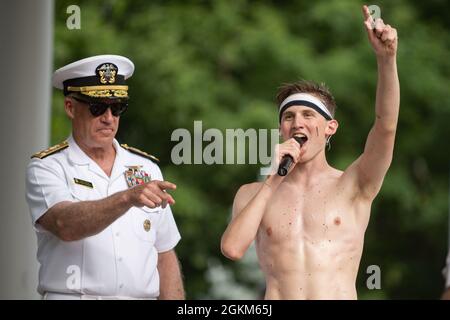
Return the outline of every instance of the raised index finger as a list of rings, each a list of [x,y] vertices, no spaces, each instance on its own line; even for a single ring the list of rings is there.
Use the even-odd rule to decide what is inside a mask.
[[[372,15],[371,17],[369,9],[365,4],[362,8],[363,13],[365,21],[372,22],[373,20]]]

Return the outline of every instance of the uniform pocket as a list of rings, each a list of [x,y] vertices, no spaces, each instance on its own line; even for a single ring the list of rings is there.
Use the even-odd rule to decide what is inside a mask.
[[[134,231],[136,235],[139,239],[148,242],[153,243],[155,242],[156,232],[155,228],[159,211],[159,210],[155,211],[156,208],[149,212],[142,208],[132,207],[130,212],[132,217]]]

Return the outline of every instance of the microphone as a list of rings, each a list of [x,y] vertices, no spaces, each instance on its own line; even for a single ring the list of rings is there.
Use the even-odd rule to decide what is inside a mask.
[[[292,157],[289,155],[284,155],[282,159],[279,166],[278,171],[278,175],[281,176],[286,176],[288,172],[289,169],[294,161]],[[307,141],[307,137],[303,136],[302,137],[296,136],[294,136],[294,138],[300,145],[301,146]]]

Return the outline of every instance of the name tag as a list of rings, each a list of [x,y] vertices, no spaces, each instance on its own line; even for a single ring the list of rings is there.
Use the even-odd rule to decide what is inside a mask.
[[[77,184],[85,186],[91,188],[93,188],[93,184],[92,183],[81,179],[75,178],[74,177],[74,182]]]

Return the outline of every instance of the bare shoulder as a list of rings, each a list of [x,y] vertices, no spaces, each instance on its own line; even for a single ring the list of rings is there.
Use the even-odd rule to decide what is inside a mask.
[[[255,182],[253,183],[245,184],[240,187],[237,192],[234,199],[233,208],[233,216],[237,215],[250,201],[256,194],[261,187],[263,183],[261,182]]]
[[[247,195],[251,197],[253,197],[257,192],[261,186],[262,186],[263,182],[255,182],[253,183],[245,184],[241,186],[238,190],[236,194],[236,196],[238,195],[243,196]]]

